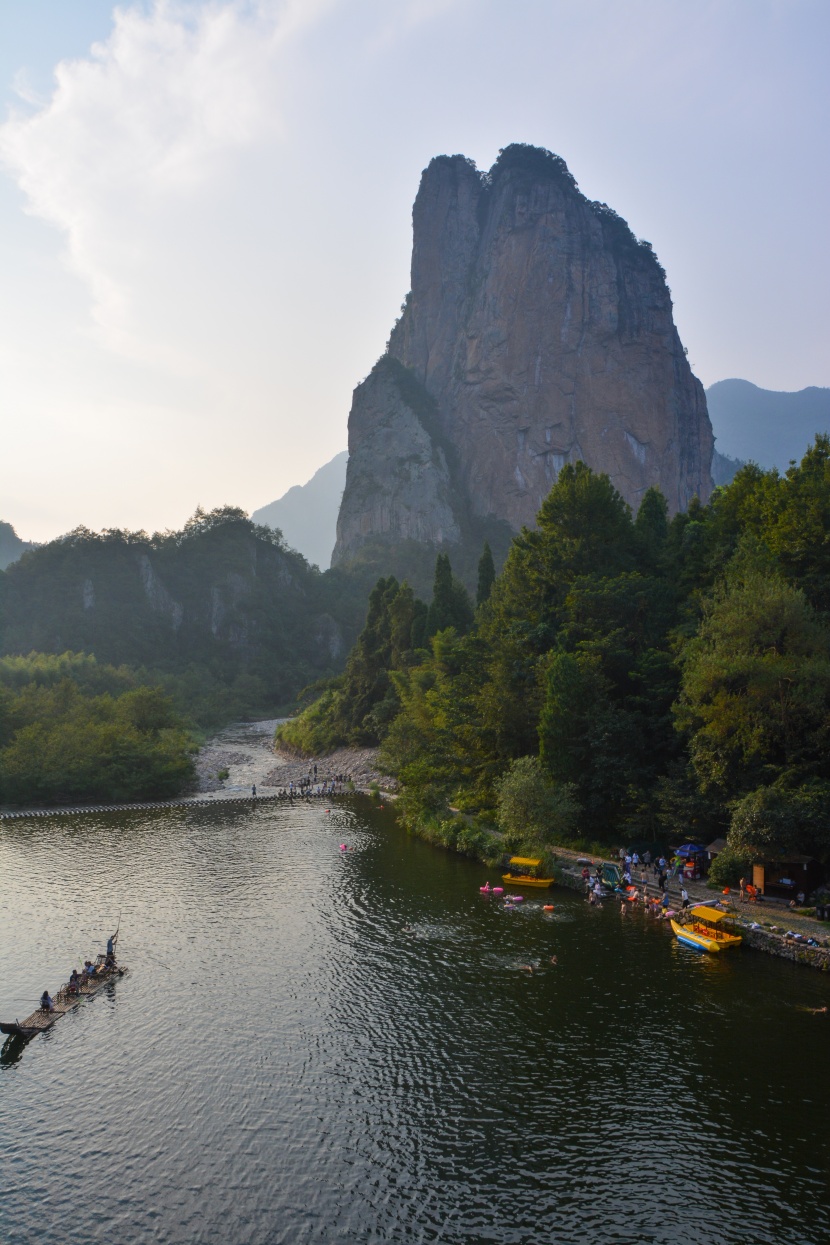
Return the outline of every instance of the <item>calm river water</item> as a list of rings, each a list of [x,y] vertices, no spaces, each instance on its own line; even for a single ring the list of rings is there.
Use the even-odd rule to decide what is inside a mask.
[[[45,1245],[152,1242],[222,1245],[321,1242],[693,1242],[697,1245],[802,1245],[830,1240],[828,1019],[798,1010],[830,1000],[830,983],[819,974],[746,951],[718,960],[681,949],[664,927],[586,907],[575,894],[556,890],[552,919],[536,897],[512,914],[478,895],[486,870],[406,837],[388,813],[357,801],[332,807],[226,806],[11,823],[0,826],[0,1016],[23,1016],[121,921],[120,958],[132,971],[0,1066],[0,1240]],[[518,968],[532,960],[544,967],[532,977]]]

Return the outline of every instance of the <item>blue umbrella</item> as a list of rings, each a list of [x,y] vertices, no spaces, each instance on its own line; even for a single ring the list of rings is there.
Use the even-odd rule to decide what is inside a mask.
[[[676,855],[682,857],[689,857],[706,852],[704,847],[692,844],[686,844],[677,849]]]

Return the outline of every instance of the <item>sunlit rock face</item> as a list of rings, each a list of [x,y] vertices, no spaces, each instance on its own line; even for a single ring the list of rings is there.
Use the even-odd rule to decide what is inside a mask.
[[[467,516],[498,517],[517,529],[530,524],[564,463],[580,460],[605,473],[635,510],[649,485],[660,486],[672,512],[684,509],[695,494],[705,501],[711,490],[712,432],[702,385],[692,374],[675,327],[666,276],[648,242],[638,242],[624,221],[605,206],[585,199],[561,159],[539,149],[516,145],[506,149],[486,176],[463,156],[436,157],[424,172],[413,210],[412,289],[390,339],[387,356],[355,393],[349,425],[349,464],[333,561],[347,560],[368,537],[393,538],[401,530],[436,544],[458,542]],[[382,381],[391,362],[406,369],[412,411],[416,381],[427,417],[407,419],[401,411],[400,385]]]

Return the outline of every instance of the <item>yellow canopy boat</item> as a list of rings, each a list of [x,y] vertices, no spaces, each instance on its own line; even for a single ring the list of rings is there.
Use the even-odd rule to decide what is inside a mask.
[[[733,946],[739,945],[743,938],[720,927],[722,922],[727,919],[729,914],[721,910],[703,905],[699,905],[690,910],[693,918],[689,924],[683,925],[672,919],[671,923],[673,931],[680,942],[699,950],[716,953]]]
[[[554,881],[553,877],[541,878],[535,873],[530,873],[529,869],[538,870],[542,864],[542,859],[518,857],[511,857],[508,863],[508,872],[502,875],[503,880],[507,883],[533,887],[548,888]]]

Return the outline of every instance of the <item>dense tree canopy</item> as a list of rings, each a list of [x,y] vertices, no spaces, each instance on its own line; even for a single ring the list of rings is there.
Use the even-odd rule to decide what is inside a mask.
[[[193,777],[192,742],[168,697],[157,687],[142,686],[132,672],[99,666],[94,658],[68,653],[58,656],[35,655],[31,658],[0,659],[0,802],[15,804],[71,803],[94,800],[121,801],[168,798],[179,793]]]
[[[751,852],[802,851],[830,858],[830,443],[820,436],[802,461],[782,475],[747,465],[704,506],[694,499],[687,512],[669,520],[665,500],[657,489],[647,490],[635,517],[609,480],[580,463],[566,466],[540,509],[537,527],[516,536],[501,574],[491,583],[484,558],[476,617],[454,610],[449,560],[440,556],[426,631],[430,645],[390,661],[388,715],[375,736],[383,740],[385,762],[404,784],[408,816],[441,816],[450,805],[499,819],[507,831],[515,809],[564,791],[582,837],[662,843],[727,833],[734,857]]]

